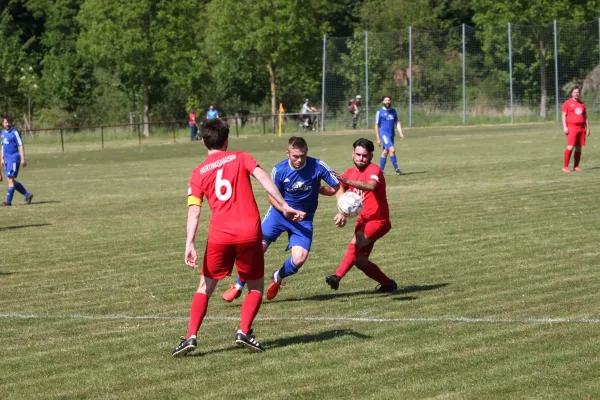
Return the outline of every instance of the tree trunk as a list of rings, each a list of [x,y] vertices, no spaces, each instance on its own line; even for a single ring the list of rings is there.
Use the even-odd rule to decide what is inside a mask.
[[[150,134],[149,123],[149,94],[148,81],[146,77],[144,77],[143,82],[143,115],[144,129],[143,133],[147,138]]]
[[[271,63],[267,63],[267,67],[269,72],[269,77],[271,93],[271,102],[272,112],[271,110],[272,118],[272,132],[275,133],[276,131],[276,115],[277,111],[276,98],[275,70]]]
[[[547,50],[543,39],[540,39],[540,47],[539,51],[540,63],[540,93],[541,97],[540,102],[540,116],[545,119],[548,115],[547,102],[547,81],[546,64],[546,60]]]

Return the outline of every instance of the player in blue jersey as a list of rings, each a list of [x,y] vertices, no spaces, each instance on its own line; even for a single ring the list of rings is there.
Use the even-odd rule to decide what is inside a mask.
[[[383,106],[381,109],[377,111],[375,119],[375,126],[377,143],[380,148],[383,142],[383,151],[380,158],[380,168],[383,172],[387,160],[388,152],[390,155],[390,159],[397,175],[403,175],[403,172],[399,169],[396,156],[396,150],[394,144],[395,131],[397,128],[401,141],[404,137],[400,122],[395,109],[391,107],[391,96],[384,96],[382,100]]]
[[[211,106],[210,104],[209,109],[206,114],[206,119],[208,120],[212,119],[219,118],[219,112],[215,109],[214,108],[212,104]]]
[[[273,273],[271,283],[267,290],[266,297],[268,301],[274,299],[278,293],[283,279],[298,272],[307,259],[311,246],[313,234],[313,219],[317,209],[321,183],[322,180],[335,190],[336,197],[342,196],[343,192],[338,180],[327,165],[321,160],[307,156],[308,149],[307,142],[301,137],[294,136],[289,139],[286,153],[288,157],[273,168],[271,177],[285,200],[290,206],[300,211],[307,212],[304,220],[300,222],[294,222],[285,218],[278,203],[269,195],[269,201],[271,205],[261,224],[263,235],[263,250],[266,252],[270,244],[278,239],[281,234],[287,232],[289,241],[286,250],[291,249],[291,256],[283,262],[282,266]],[[223,299],[230,302],[239,297],[245,284],[238,278],[236,285],[231,287],[223,295]]]
[[[13,120],[9,117],[3,117],[3,129],[1,133],[1,139],[2,143],[0,160],[5,172],[7,178],[8,188],[6,199],[3,203],[4,206],[11,206],[15,190],[24,195],[27,204],[31,204],[33,195],[26,190],[21,183],[16,180],[20,167],[26,167],[26,163],[23,144],[19,133],[15,128],[11,126]]]

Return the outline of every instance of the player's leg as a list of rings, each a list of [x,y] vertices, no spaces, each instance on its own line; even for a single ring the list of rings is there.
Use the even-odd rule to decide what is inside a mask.
[[[18,175],[20,164],[17,159],[5,159],[5,172],[7,179],[7,193],[5,201],[4,200],[3,205],[7,206],[11,206],[12,202],[15,190],[16,190],[15,185],[15,181]]]
[[[236,265],[239,275],[248,285],[248,292],[242,304],[240,315],[240,327],[236,334],[236,343],[246,346],[255,351],[264,351],[262,345],[255,339],[252,328],[253,322],[260,308],[262,301],[262,294],[264,290],[264,256],[263,247],[260,242],[241,244],[237,246]]]
[[[273,300],[277,295],[281,286],[283,279],[289,276],[294,275],[307,260],[310,250],[313,234],[313,226],[312,221],[302,221],[298,223],[294,223],[287,221],[288,228],[289,242],[287,249],[291,249],[291,256],[285,260],[281,267],[273,273],[272,280],[267,291],[266,296],[267,300]]]
[[[325,280],[327,284],[332,288],[330,289],[336,290],[339,288],[339,284],[341,280],[350,270],[355,264],[357,260],[358,256],[356,244],[356,234],[364,230],[364,222],[358,220],[355,227],[355,232],[353,237],[347,248],[346,252],[335,273],[326,277]]]
[[[358,119],[359,111],[360,110],[356,109],[353,114],[353,129],[356,129]]]
[[[224,245],[207,243],[204,256],[199,286],[192,300],[190,308],[190,315],[187,335],[181,338],[181,342],[172,352],[172,356],[184,356],[195,349],[197,344],[197,333],[206,315],[209,299],[215,289],[218,282],[226,276],[231,273],[235,259],[235,245]]]
[[[380,286],[377,291],[380,292],[391,292],[397,289],[397,283],[390,278],[374,263],[368,259],[376,241],[385,235],[391,228],[391,224],[387,221],[368,221],[365,225],[364,232],[356,232],[356,245],[358,249],[359,256],[355,265],[370,278],[378,282]]]
[[[576,132],[574,132],[572,128],[569,128],[569,131],[567,135],[567,146],[564,152],[563,172],[569,173],[570,171],[569,166],[570,158],[577,141],[577,136]]]
[[[390,156],[390,160],[397,175],[402,175],[404,174],[399,168],[396,156],[396,151],[394,143],[394,139],[393,137],[388,140],[389,145],[388,149]]]
[[[581,159],[582,152],[582,148],[585,144],[585,137],[586,132],[585,129],[581,129],[577,134],[576,140],[574,148],[574,170],[578,172],[582,170],[579,166]]]
[[[18,181],[14,180],[14,184],[15,190],[24,196],[26,200],[27,204],[30,204],[33,197],[33,195],[27,191],[23,185]]]
[[[384,171],[387,160],[388,153],[389,153],[387,149],[385,147],[385,140],[387,140],[388,139],[384,136],[381,136],[382,141],[384,145],[384,148],[381,154],[380,161],[379,165],[381,170]]]

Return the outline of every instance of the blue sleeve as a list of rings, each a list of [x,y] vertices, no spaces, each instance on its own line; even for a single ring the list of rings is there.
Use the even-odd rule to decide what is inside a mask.
[[[319,160],[318,165],[320,178],[326,182],[329,186],[333,187],[339,184],[339,182],[337,178],[333,175],[331,170],[326,163],[321,160]]]
[[[379,126],[380,126],[381,123],[380,118],[380,111],[377,111],[376,113],[375,120],[375,124]]]
[[[272,170],[271,174],[271,178],[278,189],[280,193],[284,194],[284,190],[281,177],[281,169],[278,170],[276,165]]]

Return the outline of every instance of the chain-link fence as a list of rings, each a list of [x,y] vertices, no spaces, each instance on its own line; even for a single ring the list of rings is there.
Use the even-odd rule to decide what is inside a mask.
[[[381,107],[381,96],[390,95],[404,125],[410,126],[526,122],[559,120],[561,103],[569,97],[571,88],[576,85],[583,85],[583,98],[591,113],[600,111],[600,71],[593,71],[600,63],[600,20],[586,23],[557,23],[533,26],[513,25],[480,29],[464,25],[446,30],[430,31],[408,28],[404,30],[386,33],[361,32],[351,37],[340,38],[324,37],[323,50],[322,127],[327,130],[351,129],[353,116],[348,110],[349,101],[361,94],[361,115],[356,128],[369,128],[373,126],[374,113]]]

